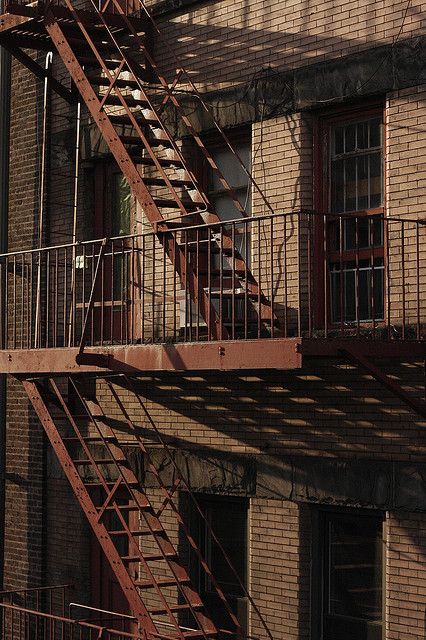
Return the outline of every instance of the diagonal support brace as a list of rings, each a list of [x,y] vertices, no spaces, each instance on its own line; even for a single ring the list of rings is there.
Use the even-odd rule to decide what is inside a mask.
[[[394,380],[375,365],[367,358],[355,352],[349,348],[341,349],[342,356],[343,355],[354,364],[361,367],[369,373],[379,382],[423,418],[426,419],[426,401],[420,398],[415,397],[408,393]]]

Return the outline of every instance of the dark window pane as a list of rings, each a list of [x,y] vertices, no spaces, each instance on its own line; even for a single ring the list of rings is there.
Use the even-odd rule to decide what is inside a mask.
[[[117,174],[113,174],[112,183],[112,236],[126,235],[130,234],[130,224],[131,192],[127,181],[122,174],[115,173]]]
[[[345,211],[347,212],[356,210],[357,206],[357,190],[356,167],[356,158],[348,158],[345,162]]]
[[[221,501],[217,503],[213,502],[206,506],[206,515],[213,531],[216,535],[242,581],[246,582],[246,538],[247,508],[245,503],[239,505],[234,501]],[[213,574],[224,592],[236,596],[243,596],[241,587],[225,559],[223,554],[210,535],[208,530],[205,534],[206,554]],[[211,585],[207,579],[206,590],[211,592]]]
[[[345,272],[344,286],[345,288],[344,294],[345,304],[345,321],[347,322],[356,321],[356,303],[355,294],[356,290],[355,279],[355,271],[352,269]]]
[[[381,134],[382,124],[380,118],[376,118],[371,120],[370,121],[370,136],[369,147],[372,148],[381,146]]]
[[[340,518],[336,516],[330,519],[328,530],[328,572],[329,578],[328,613],[336,615],[372,621],[380,621],[382,617],[382,568],[381,523],[378,519],[360,518]]]
[[[364,122],[358,123],[357,128],[357,149],[366,149],[369,145],[368,135],[369,129],[369,125],[368,121]]]
[[[344,228],[344,235],[345,239],[344,246],[345,250],[356,249],[356,231],[357,233],[356,224],[356,219],[352,218],[343,222]]]
[[[354,124],[348,124],[345,130],[345,153],[347,153],[355,150],[356,127],[356,125]]]
[[[382,158],[381,153],[375,153],[370,155],[370,208],[381,206],[382,202]]]
[[[338,160],[333,163],[332,170],[332,202],[331,204],[333,212],[344,212],[344,160]]]
[[[369,157],[364,155],[357,158],[357,181],[358,195],[357,210],[364,210],[368,208],[369,198]]]
[[[344,128],[341,126],[337,126],[334,131],[334,154],[337,155],[343,153],[344,149]]]
[[[381,143],[381,118],[374,118],[365,121],[336,126],[332,131],[331,174],[331,211],[337,213],[344,212],[359,211],[382,206],[382,181],[382,155],[381,151],[369,153],[369,148],[380,147]],[[335,158],[339,154],[339,159]]]

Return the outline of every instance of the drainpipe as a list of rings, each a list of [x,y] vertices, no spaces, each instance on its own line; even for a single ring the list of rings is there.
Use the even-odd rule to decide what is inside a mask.
[[[11,65],[10,54],[0,46],[0,254],[8,251],[8,211],[9,189],[9,162],[10,140],[10,108],[11,86]],[[4,588],[4,558],[5,536],[5,482],[6,460],[5,452],[6,448],[6,374],[0,374],[0,589]],[[5,0],[0,0],[0,14],[4,13],[5,5]],[[0,306],[4,313],[4,301],[0,301]],[[0,326],[4,327],[4,318],[0,318]]]

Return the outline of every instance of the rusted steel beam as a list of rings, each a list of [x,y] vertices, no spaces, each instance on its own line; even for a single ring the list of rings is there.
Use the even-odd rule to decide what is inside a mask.
[[[426,419],[426,401],[422,399],[407,393],[399,383],[388,375],[367,358],[359,354],[355,348],[349,349],[348,348],[341,351],[342,355],[355,365],[360,367],[375,378],[381,384],[423,418]]]
[[[299,338],[275,339],[197,343],[119,346],[113,347],[87,347],[79,363],[75,362],[79,348],[34,349],[28,350],[0,351],[0,372],[14,374],[78,373],[111,371],[130,373],[162,371],[185,371],[279,369],[284,370],[299,369],[302,365],[302,358],[299,351],[300,343]]]
[[[0,33],[4,33],[8,31],[24,24],[32,21],[32,18],[28,17],[22,16],[7,13],[0,15]]]
[[[11,46],[8,41],[7,43],[0,39],[0,43],[6,50],[40,79],[44,81],[45,75],[45,70],[28,55],[17,46]],[[72,104],[76,102],[76,98],[74,94],[54,78],[51,78],[50,82],[52,89],[68,102]]]
[[[303,338],[301,341],[300,352],[303,357],[341,357],[342,351],[356,349],[356,353],[362,356],[374,358],[405,358],[412,360],[417,358],[422,359],[426,357],[426,342],[419,340],[406,341],[402,340],[375,340],[348,338],[335,338],[329,339]]]

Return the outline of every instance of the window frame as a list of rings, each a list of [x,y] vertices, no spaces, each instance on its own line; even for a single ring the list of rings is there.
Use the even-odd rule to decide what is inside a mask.
[[[215,505],[222,504],[238,506],[245,509],[245,531],[244,540],[245,548],[244,569],[245,575],[241,579],[246,589],[250,591],[250,498],[246,496],[200,493],[195,496],[198,504],[210,526],[211,524],[208,515],[208,507]],[[210,590],[208,583],[208,577],[200,567],[194,556],[191,563],[191,573],[194,577],[194,581],[202,598],[214,619],[215,602],[217,598],[214,589]],[[195,509],[191,509],[191,528],[202,555],[212,571],[213,575],[217,580],[214,570],[211,566],[207,551],[210,532],[209,527]],[[236,595],[224,590],[228,602],[234,603],[237,608],[236,615],[241,611],[240,606],[244,608],[243,619],[239,618],[239,622],[248,635],[250,624],[248,598],[244,595]],[[211,528],[215,534],[214,522]],[[215,623],[220,626],[219,618]],[[224,606],[219,603],[219,607]]]
[[[355,123],[381,116],[382,123],[382,206],[349,212],[335,214],[335,220],[378,216],[386,217],[386,114],[383,100],[374,100],[360,105],[340,108],[317,114],[314,120],[313,140],[314,138],[313,171],[314,209],[317,215],[314,220],[314,253],[313,258],[318,280],[315,287],[316,295],[314,302],[314,318],[316,326],[335,328],[340,326],[344,331],[346,322],[342,312],[340,320],[332,320],[332,308],[333,304],[331,286],[331,262],[341,261],[344,266],[355,259],[356,250],[331,251],[327,249],[330,242],[329,233],[325,227],[323,215],[331,213],[332,180],[332,129],[339,125]],[[385,325],[387,305],[386,295],[387,249],[385,226],[382,246],[358,248],[358,259],[363,260],[371,257],[383,259],[383,317],[374,319],[374,326]],[[373,319],[354,319],[349,325],[359,327],[372,325]]]
[[[374,622],[364,622],[367,633],[366,638],[370,636],[368,632],[368,627],[374,627],[379,629],[378,636],[382,640],[385,636],[386,586],[386,513],[375,509],[368,509],[344,507],[331,507],[325,505],[313,508],[311,521],[312,525],[311,550],[312,565],[311,578],[311,640],[325,640],[325,610],[327,601],[326,588],[330,585],[326,576],[328,554],[327,549],[328,538],[327,525],[332,519],[365,518],[374,518],[381,527],[382,550],[381,559],[381,618],[380,623]],[[342,618],[355,620],[353,618],[342,616]]]

